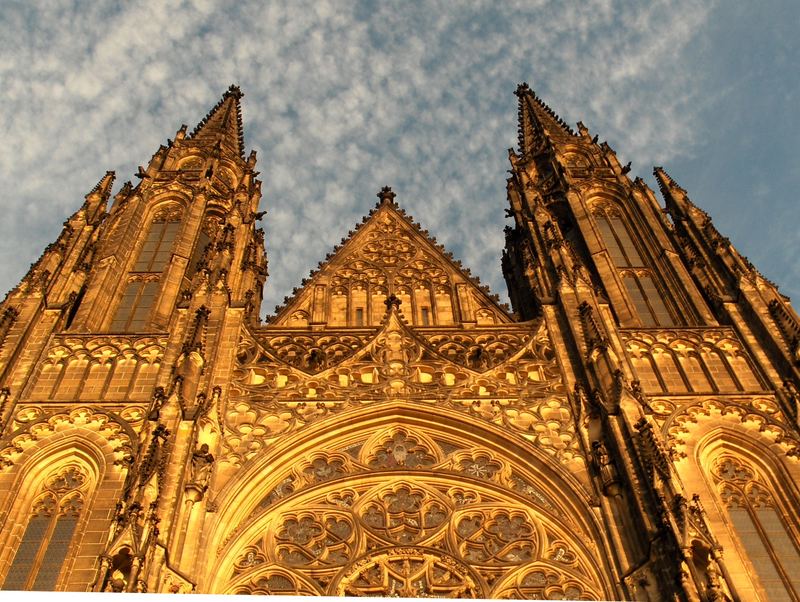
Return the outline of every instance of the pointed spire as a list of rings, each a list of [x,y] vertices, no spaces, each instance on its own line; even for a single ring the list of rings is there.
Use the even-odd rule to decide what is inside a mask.
[[[674,217],[676,217],[675,212],[688,216],[689,212],[693,209],[699,212],[705,217],[709,215],[697,207],[689,198],[685,189],[678,185],[676,181],[665,171],[663,167],[657,166],[652,170],[667,208]]]
[[[232,84],[219,101],[200,122],[188,138],[203,142],[211,142],[224,147],[228,150],[234,152],[244,160],[244,140],[240,100],[244,95],[238,86]]]
[[[531,90],[527,83],[523,82],[516,89],[515,94],[519,100],[518,114],[519,118],[519,128],[518,132],[520,150],[523,156],[533,153],[541,152],[545,139],[550,136],[564,135],[575,136],[573,131],[558,115]]]
[[[115,171],[106,171],[106,173],[90,191],[85,197],[87,201],[98,199],[101,201],[105,201],[109,198],[115,177]]]
[[[675,180],[660,166],[654,166],[653,173],[657,181],[662,194],[667,195],[672,190],[676,190],[686,194],[686,190],[679,186]]]

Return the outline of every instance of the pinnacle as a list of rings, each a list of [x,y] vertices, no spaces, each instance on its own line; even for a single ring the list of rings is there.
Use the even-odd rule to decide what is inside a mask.
[[[104,200],[109,197],[115,178],[115,171],[106,171],[105,174],[89,192],[85,197],[87,201],[92,197]]]
[[[684,189],[678,185],[676,181],[660,166],[654,166],[653,173],[657,181],[662,194],[666,195],[670,189],[676,189],[685,193]]]
[[[197,125],[188,138],[206,142],[211,142],[223,146],[228,150],[236,153],[240,158],[244,159],[244,140],[240,100],[243,96],[241,89],[235,85],[231,85],[225,92],[220,100]]]
[[[520,123],[520,133],[522,136],[523,120],[523,113],[531,113],[528,117],[537,122],[550,134],[565,133],[571,136],[576,134],[567,123],[557,115],[555,111],[539,98],[526,82],[522,82],[517,87],[515,94],[519,99]]]
[[[386,203],[391,204],[395,204],[394,200],[396,195],[389,186],[384,186],[377,194],[380,200],[379,205]]]
[[[236,100],[240,100],[244,95],[239,86],[235,85],[236,84],[231,84],[225,93],[224,92],[223,98],[233,97]]]
[[[515,94],[519,97],[524,96],[526,93],[531,91],[529,86],[527,82],[523,82],[519,84],[518,85]]]

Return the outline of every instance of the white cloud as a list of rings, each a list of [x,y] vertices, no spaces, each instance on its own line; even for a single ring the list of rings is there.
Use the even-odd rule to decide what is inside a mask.
[[[568,121],[583,120],[644,176],[651,165],[687,155],[702,135],[703,73],[695,69],[691,47],[707,23],[712,7],[700,2],[581,2],[451,3],[236,2],[165,2],[153,0],[134,3],[88,2],[41,12],[21,3],[4,9],[0,24],[0,68],[2,203],[11,219],[0,224],[0,250],[16,258],[0,265],[0,282],[10,289],[24,272],[19,257],[33,261],[105,170],[116,169],[121,184],[184,122],[194,125],[232,81],[242,85],[247,146],[259,150],[271,275],[266,292],[265,313],[284,297],[375,202],[375,192],[386,183],[395,187],[399,203],[499,293],[505,294],[499,264],[504,221],[506,149],[516,137],[515,83],[526,79]]]

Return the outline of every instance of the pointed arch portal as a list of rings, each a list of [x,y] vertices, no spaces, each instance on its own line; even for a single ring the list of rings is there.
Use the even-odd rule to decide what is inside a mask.
[[[236,525],[232,531],[221,529],[212,537],[219,561],[209,569],[206,591],[236,593],[507,598],[559,598],[593,600],[608,598],[610,590],[601,575],[609,573],[598,568],[599,537],[581,486],[544,454],[534,454],[476,421],[458,421],[397,402],[373,411],[371,420],[361,416],[343,418],[334,436],[330,424],[320,424],[247,465],[221,495],[219,525]]]

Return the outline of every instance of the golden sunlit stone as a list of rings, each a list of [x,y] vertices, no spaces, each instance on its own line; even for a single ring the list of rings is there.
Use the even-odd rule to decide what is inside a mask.
[[[377,205],[264,324],[258,316],[267,269],[255,152],[245,158],[238,88],[232,87],[192,133],[183,128],[110,201],[114,174],[106,174],[0,308],[0,588],[9,589],[557,599],[800,600],[798,388],[799,319],[785,298],[716,231],[710,219],[662,169],[655,169],[668,217],[641,179],[631,180],[611,149],[580,124],[575,134],[524,84],[519,97],[519,150],[510,152],[509,219],[502,265],[514,311],[510,311],[400,208],[390,187],[381,189]]]

